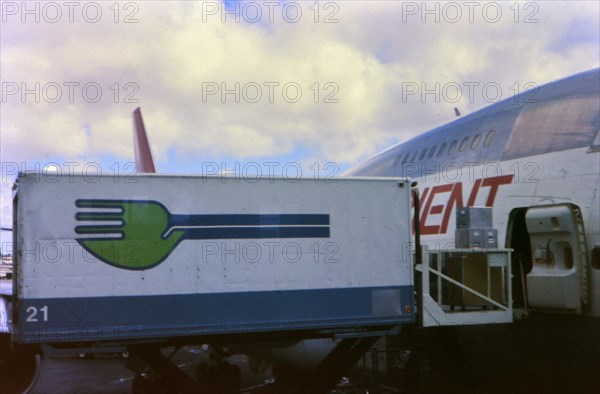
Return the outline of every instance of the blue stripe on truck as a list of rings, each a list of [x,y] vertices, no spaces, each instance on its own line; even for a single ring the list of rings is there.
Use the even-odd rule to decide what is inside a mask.
[[[191,215],[175,214],[170,216],[169,222],[170,226],[224,226],[275,225],[330,225],[330,219],[328,214],[217,214]]]
[[[414,321],[413,292],[412,286],[380,287],[252,292],[199,294],[36,299],[20,299],[18,309],[20,323],[16,328],[15,337],[17,341],[25,343],[38,343],[156,338],[180,336],[282,331],[300,329],[325,329],[408,323]]]

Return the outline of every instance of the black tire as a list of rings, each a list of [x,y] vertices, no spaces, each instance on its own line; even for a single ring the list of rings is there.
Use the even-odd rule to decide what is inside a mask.
[[[11,348],[11,342],[10,335],[6,334],[0,334],[0,374],[1,390],[2,394],[19,394],[28,392],[35,384],[37,378],[41,360],[40,355],[35,352],[34,349],[22,346],[15,349]]]

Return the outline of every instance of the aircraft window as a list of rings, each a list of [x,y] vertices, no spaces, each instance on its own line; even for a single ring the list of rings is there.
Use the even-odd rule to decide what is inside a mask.
[[[495,130],[490,130],[487,134],[484,141],[484,147],[488,147],[491,143],[493,140],[495,134]]]
[[[402,155],[396,155],[394,161],[393,159],[392,167],[394,168],[398,166],[401,162],[402,158]]]
[[[477,134],[474,138],[471,144],[471,149],[473,150],[477,148],[479,144],[481,138],[481,134]]]
[[[430,150],[428,156],[428,158],[432,158],[434,155],[437,148],[437,147],[435,144]]]
[[[423,160],[427,152],[427,149],[423,149],[419,157],[419,160]]]
[[[457,140],[453,140],[450,145],[448,150],[448,154],[452,154],[453,153],[455,149],[457,144]]]
[[[468,143],[470,137],[468,136],[462,140],[462,141],[460,145],[459,151],[462,152],[465,150]]]
[[[412,153],[410,156],[410,160],[409,158],[408,162],[414,162],[416,157],[418,153],[418,150],[413,152]]]
[[[438,157],[440,157],[444,152],[447,146],[447,143],[443,143],[438,151],[437,156]]]

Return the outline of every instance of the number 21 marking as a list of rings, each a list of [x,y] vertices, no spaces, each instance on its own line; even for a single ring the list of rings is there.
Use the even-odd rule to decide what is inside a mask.
[[[38,309],[37,307],[31,306],[26,309],[26,312],[28,315],[26,319],[27,322],[38,322],[38,313],[41,313],[42,320],[40,321],[48,321],[48,307],[47,305]]]

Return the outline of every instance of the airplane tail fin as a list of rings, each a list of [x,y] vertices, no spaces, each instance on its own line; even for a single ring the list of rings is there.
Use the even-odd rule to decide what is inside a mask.
[[[141,114],[141,109],[138,107],[133,113],[134,139],[134,151],[135,163],[136,163],[138,172],[143,173],[156,173],[153,157]]]

